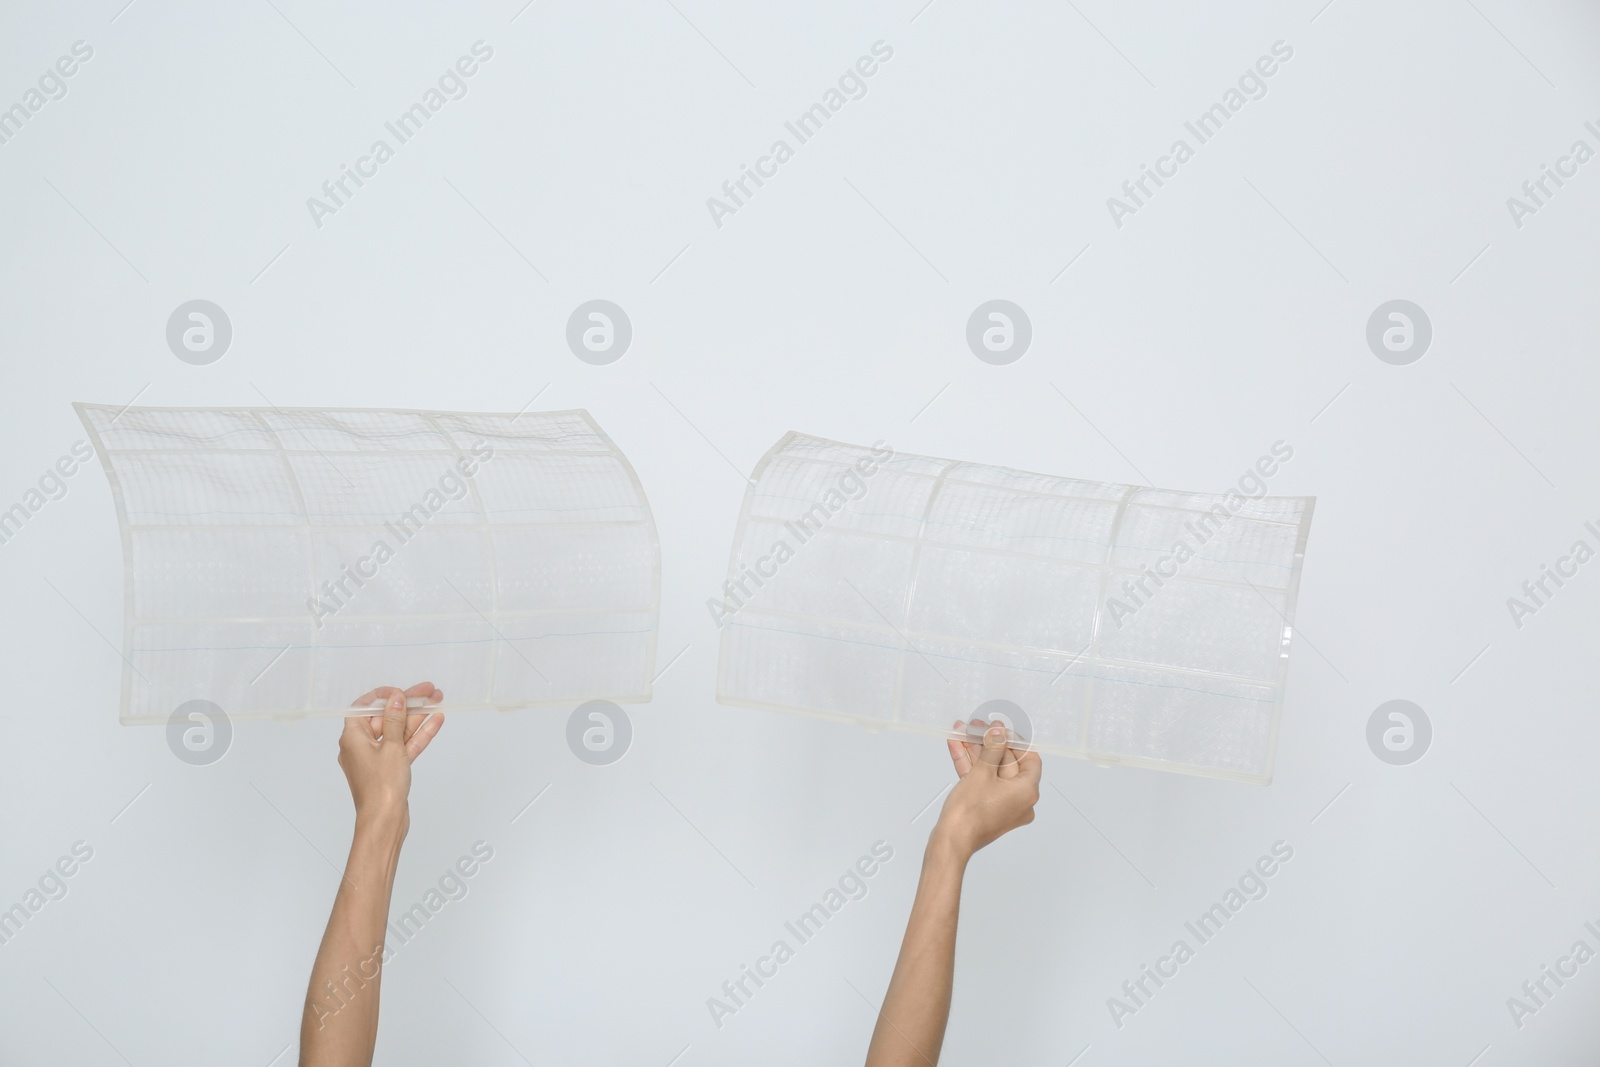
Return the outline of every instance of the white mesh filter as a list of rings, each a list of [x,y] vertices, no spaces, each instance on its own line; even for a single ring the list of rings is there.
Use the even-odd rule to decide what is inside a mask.
[[[1299,574],[1315,499],[1190,493],[1076,480],[842,444],[790,432],[762,458],[746,495],[734,541],[729,582],[712,612],[722,626],[717,699],[726,703],[943,735],[989,700],[1008,701],[1023,713],[1013,725],[1041,751],[1265,784],[1270,781]]]
[[[648,503],[631,465],[585,411],[497,414],[380,410],[114,408],[80,404],[77,408],[111,482],[124,546],[126,588],[121,713],[124,723],[161,722],[188,700],[210,700],[234,717],[336,715],[372,686],[430,679],[445,692],[448,710],[567,705],[593,698],[648,701],[659,610],[659,545]]]

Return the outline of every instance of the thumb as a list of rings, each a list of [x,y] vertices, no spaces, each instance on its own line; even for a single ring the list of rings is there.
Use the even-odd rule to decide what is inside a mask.
[[[397,690],[390,694],[384,708],[382,742],[385,747],[403,748],[405,741],[405,731],[407,720],[406,697],[402,691]]]
[[[995,776],[1007,750],[1007,740],[1006,729],[1003,724],[994,723],[985,732],[979,763],[989,776]]]

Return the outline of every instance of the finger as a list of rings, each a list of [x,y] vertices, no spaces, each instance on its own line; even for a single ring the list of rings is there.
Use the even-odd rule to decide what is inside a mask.
[[[405,742],[406,712],[406,698],[403,692],[394,689],[389,696],[383,712],[382,721],[382,741],[384,746],[404,747]]]
[[[1016,765],[1019,753],[1017,748],[1011,747],[1016,743],[1012,739],[1012,732],[1003,720],[997,719],[987,725],[992,726],[998,725],[1006,729],[1007,746],[1002,754],[998,772],[998,776],[1003,779],[1013,779],[1019,774]]]
[[[987,729],[984,735],[979,763],[992,776],[997,773],[1007,748],[1006,732],[1004,725],[996,724]]]
[[[981,740],[964,742],[970,760],[974,766],[979,762],[982,748],[982,744]],[[967,725],[970,729],[963,728],[969,737],[981,735],[987,724],[981,720],[971,719]]]
[[[426,748],[442,727],[444,720],[444,715],[435,713],[427,716],[406,741],[406,752],[409,760],[414,761]]]
[[[958,779],[965,778],[972,768],[972,761],[966,742],[951,739],[946,742]],[[959,732],[964,732],[965,724],[958,719],[953,728]]]
[[[1002,753],[1001,760],[998,770],[998,776],[1003,779],[1013,779],[1020,774],[1017,766],[1019,753],[1017,749],[1013,748],[1008,740],[1007,746]]]
[[[438,703],[442,698],[443,693],[436,689],[431,682],[421,682],[407,688],[404,692],[407,698],[420,698],[427,703]],[[405,738],[409,742],[418,728],[432,713],[427,710],[412,712],[408,710]]]
[[[1042,761],[1038,753],[1031,750],[1022,754],[1016,763],[1021,778],[1037,790],[1042,774]]]
[[[395,687],[380,686],[357,698],[352,702],[351,707],[365,708],[381,701],[386,701],[391,694],[397,691]]]
[[[363,740],[368,739],[368,731],[366,727],[368,716],[362,715],[345,717],[341,740],[341,743],[349,741]]]

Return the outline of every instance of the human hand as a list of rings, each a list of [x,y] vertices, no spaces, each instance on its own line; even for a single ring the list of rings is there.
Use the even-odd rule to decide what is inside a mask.
[[[1037,752],[1027,751],[1020,754],[1008,746],[1005,725],[998,720],[987,725],[982,744],[950,740],[947,745],[959,779],[943,806],[932,836],[936,841],[950,847],[961,861],[1014,828],[1033,822],[1043,764]],[[953,728],[963,732],[967,725],[958,721]],[[986,724],[974,719],[970,724],[983,729]]]
[[[386,702],[382,714],[365,713],[347,717],[340,741],[339,763],[346,776],[356,809],[358,825],[373,822],[394,822],[402,838],[409,824],[407,799],[411,780],[410,766],[442,728],[443,714],[428,712],[407,713],[407,697],[422,697],[436,704],[444,695],[428,681],[403,690],[381,686],[358,698],[351,706],[365,709],[378,700]]]

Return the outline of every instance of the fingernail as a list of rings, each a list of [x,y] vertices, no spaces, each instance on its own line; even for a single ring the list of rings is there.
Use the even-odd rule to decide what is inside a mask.
[[[405,704],[405,699],[401,694],[396,694],[391,696],[389,703],[390,709],[398,710],[404,708]]]
[[[987,732],[986,737],[990,740],[1004,740],[1006,733],[1004,726],[993,726]]]

